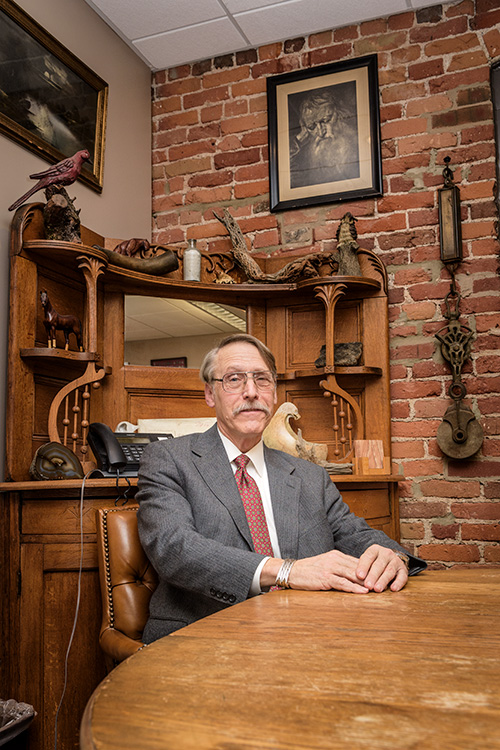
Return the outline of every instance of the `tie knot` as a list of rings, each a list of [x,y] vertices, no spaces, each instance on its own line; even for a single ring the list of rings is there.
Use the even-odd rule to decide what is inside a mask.
[[[250,460],[248,456],[244,454],[241,454],[235,458],[234,461],[238,469],[240,469],[245,470],[247,465],[248,464]]]

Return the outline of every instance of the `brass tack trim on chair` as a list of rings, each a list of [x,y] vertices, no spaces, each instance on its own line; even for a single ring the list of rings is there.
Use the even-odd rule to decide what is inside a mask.
[[[114,628],[114,614],[113,603],[110,568],[109,545],[108,537],[107,518],[108,513],[116,509],[107,509],[102,518],[102,523],[104,546],[104,557],[105,571],[107,595],[108,600],[110,624]]]

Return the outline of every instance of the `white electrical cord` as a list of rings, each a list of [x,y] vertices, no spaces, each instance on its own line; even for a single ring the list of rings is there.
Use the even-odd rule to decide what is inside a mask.
[[[79,612],[81,596],[81,583],[83,567],[83,556],[84,552],[83,535],[83,507],[85,483],[92,472],[91,470],[83,477],[80,495],[79,517],[80,519],[80,559],[78,575],[77,596],[73,625],[66,653],[64,665],[64,682],[61,697],[56,711],[54,733],[54,750],[57,750],[58,732],[58,722],[59,714],[63,701],[67,687],[68,671],[68,663],[70,651],[73,643]]]

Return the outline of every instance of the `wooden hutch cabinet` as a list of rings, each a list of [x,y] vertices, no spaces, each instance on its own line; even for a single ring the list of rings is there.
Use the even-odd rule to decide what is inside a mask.
[[[96,420],[114,427],[122,420],[170,417],[213,416],[205,401],[197,370],[124,365],[124,296],[128,294],[223,303],[246,308],[247,330],[265,342],[276,355],[278,367],[278,404],[289,400],[298,407],[304,440],[327,444],[330,463],[352,463],[352,473],[331,475],[349,506],[372,525],[398,538],[397,476],[391,470],[387,300],[387,278],[382,264],[371,251],[358,250],[362,276],[327,275],[287,284],[215,284],[213,257],[204,257],[201,282],[184,282],[181,269],[156,277],[114,264],[106,251],[117,244],[82,227],[82,245],[44,239],[42,204],[31,204],[18,210],[12,223],[6,481],[1,485],[3,670],[4,696],[32,704],[38,714],[25,738],[27,748],[53,748],[56,710],[63,690],[64,664],[77,604],[79,609],[73,645],[69,656],[67,689],[58,720],[58,750],[78,749],[79,718],[91,693],[106,672],[99,648],[100,604],[95,536],[95,509],[133,498],[136,479],[129,489],[125,480],[89,479],[81,497],[81,479],[33,481],[28,472],[36,449],[50,441],[67,443],[88,469],[93,458],[85,440],[88,423]],[[84,323],[84,351],[48,348],[39,293],[46,291],[55,309],[78,316]],[[335,364],[335,344],[357,341],[363,350],[358,364],[348,366]],[[379,441],[384,458],[376,468],[354,453],[355,441]],[[263,269],[272,271],[286,259],[262,261]],[[323,345],[325,349],[322,367],[315,365]]]

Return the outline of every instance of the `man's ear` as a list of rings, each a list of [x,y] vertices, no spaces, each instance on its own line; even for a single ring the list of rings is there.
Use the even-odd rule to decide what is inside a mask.
[[[215,407],[215,401],[213,392],[213,388],[210,384],[206,383],[204,389],[205,400],[208,406],[212,408]]]

